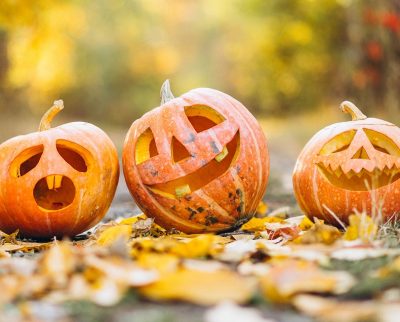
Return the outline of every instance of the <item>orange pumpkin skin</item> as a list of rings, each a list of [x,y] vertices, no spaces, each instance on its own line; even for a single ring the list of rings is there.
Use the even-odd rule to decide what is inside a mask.
[[[159,107],[147,113],[133,123],[126,137],[123,152],[123,170],[129,190],[143,212],[154,218],[157,223],[168,229],[174,228],[187,233],[211,232],[225,230],[248,220],[254,213],[265,191],[269,173],[269,159],[265,137],[257,121],[241,103],[224,93],[211,89],[200,88],[192,90],[177,98],[173,98]],[[153,139],[153,154],[139,161],[138,143],[149,128]],[[185,158],[174,161],[175,150],[187,151]],[[204,115],[208,118],[214,118],[214,122],[207,124]],[[170,86],[166,81],[163,86]],[[180,194],[180,187],[184,188]]]
[[[34,238],[46,238],[68,236],[73,236],[82,232],[93,226],[101,220],[109,207],[115,192],[119,176],[119,166],[116,148],[110,139],[102,130],[91,124],[82,122],[73,122],[49,129],[42,130],[38,132],[15,137],[0,145],[0,158],[1,162],[0,173],[0,230],[10,233],[18,229],[21,235]]]
[[[342,111],[352,113],[353,121],[344,122],[331,125],[318,132],[306,145],[299,156],[293,174],[293,185],[296,198],[300,207],[309,218],[317,217],[335,225],[339,224],[338,219],[344,223],[348,223],[348,217],[356,212],[365,212],[379,220],[385,221],[393,218],[395,214],[400,212],[400,182],[399,178],[400,166],[400,128],[386,121],[374,118],[367,118],[351,102],[342,102]]]

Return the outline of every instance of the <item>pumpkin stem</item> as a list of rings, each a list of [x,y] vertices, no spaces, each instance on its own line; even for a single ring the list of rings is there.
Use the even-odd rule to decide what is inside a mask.
[[[39,131],[43,131],[48,130],[51,128],[51,122],[56,115],[64,108],[63,101],[64,100],[57,100],[55,101],[54,101],[53,105],[43,116],[40,122],[39,129]]]
[[[173,99],[174,99],[174,95],[173,95],[170,87],[170,83],[168,79],[162,84],[162,85],[160,93],[161,101],[161,105],[162,105]]]
[[[367,116],[363,114],[360,110],[356,105],[349,101],[345,101],[340,104],[340,107],[342,111],[342,112],[350,114],[352,118],[352,121],[367,119]]]

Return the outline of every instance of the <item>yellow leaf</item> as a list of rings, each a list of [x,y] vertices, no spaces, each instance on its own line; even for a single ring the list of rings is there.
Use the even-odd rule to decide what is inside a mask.
[[[76,259],[74,255],[72,246],[66,242],[57,242],[46,252],[41,260],[40,270],[44,275],[48,277],[58,286],[64,286],[67,284],[69,277],[75,269],[76,265]]]
[[[151,299],[158,300],[178,300],[185,301],[201,305],[212,305],[224,301],[231,301],[239,303],[245,303],[249,301],[253,294],[254,288],[253,283],[237,274],[226,270],[221,270],[212,272],[183,269],[168,275],[153,284],[140,288],[139,292],[143,295]]]
[[[170,254],[159,254],[147,252],[143,252],[138,255],[137,260],[137,264],[141,267],[147,269],[156,269],[160,273],[170,273],[176,270],[180,261],[178,257],[174,255]]]
[[[117,239],[121,239],[121,238],[127,241],[129,238],[132,232],[132,226],[130,225],[117,225],[108,228],[101,233],[97,240],[97,243],[102,246],[109,246],[113,244]]]
[[[241,230],[252,231],[254,231],[253,232],[266,230],[266,224],[269,223],[281,223],[285,220],[277,217],[265,217],[261,218],[253,217],[248,222],[243,225],[242,224]]]
[[[340,294],[350,289],[354,284],[354,278],[349,274],[345,272],[331,272],[322,270],[315,264],[311,262],[301,261],[287,260],[270,269],[261,282],[262,289],[265,296],[271,301],[279,303],[284,303],[290,301],[292,296],[301,293],[319,293]]]
[[[139,220],[143,220],[147,219],[147,217],[146,215],[142,213],[141,215],[131,217],[127,218],[124,219],[119,222],[119,225],[132,225],[139,221]]]
[[[193,258],[204,257],[209,253],[214,241],[214,235],[208,234],[200,235],[192,239],[188,242],[179,242],[171,249],[171,253],[175,254],[180,257],[187,258]]]
[[[354,214],[349,217],[349,224],[344,235],[344,239],[349,241],[359,239],[363,241],[369,241],[375,238],[378,230],[378,228],[376,224],[371,217],[365,214]]]
[[[343,235],[336,227],[324,224],[323,221],[317,220],[315,224],[310,228],[304,232],[304,234],[294,240],[295,243],[304,244],[308,244],[321,243],[329,245],[333,243]]]
[[[258,205],[256,212],[261,215],[265,215],[266,214],[268,209],[268,205],[262,201],[260,201],[260,203]]]
[[[304,216],[304,217],[300,223],[299,226],[300,229],[304,231],[305,230],[307,230],[314,226],[314,224],[308,217]]]

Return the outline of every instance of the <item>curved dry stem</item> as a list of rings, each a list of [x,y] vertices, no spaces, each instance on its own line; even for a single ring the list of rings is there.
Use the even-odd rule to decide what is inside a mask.
[[[170,83],[168,79],[163,83],[163,84],[160,91],[161,102],[161,106],[162,105],[171,100],[174,99],[174,95],[173,95],[170,87]]]
[[[342,111],[342,112],[350,114],[352,118],[352,121],[362,120],[367,119],[367,116],[363,114],[360,110],[356,105],[349,101],[345,101],[340,104],[340,108]]]
[[[51,128],[51,122],[56,115],[64,108],[63,101],[64,100],[57,100],[55,101],[54,101],[53,105],[43,116],[40,122],[39,129],[39,131],[43,131],[47,130]]]

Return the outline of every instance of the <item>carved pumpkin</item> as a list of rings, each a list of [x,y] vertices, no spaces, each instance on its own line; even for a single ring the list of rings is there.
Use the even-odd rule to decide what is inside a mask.
[[[294,191],[298,202],[303,211],[311,218],[315,216],[333,224],[338,224],[338,219],[348,224],[348,216],[356,211],[363,212],[384,220],[389,218],[400,211],[400,141],[400,128],[390,123],[376,118],[368,118],[353,104],[346,101],[341,104],[342,111],[351,114],[352,121],[334,124],[325,128],[316,134],[305,146],[298,159],[294,170],[293,179]]]
[[[0,145],[0,158],[1,162],[0,171],[0,230],[10,233],[18,229],[23,236],[39,238],[49,238],[55,236],[73,236],[86,230],[99,222],[106,212],[113,198],[118,180],[119,168],[117,152],[111,140],[102,130],[91,124],[80,122],[69,123],[50,129],[50,123],[53,118],[63,107],[62,101],[56,101],[54,105],[42,118],[38,132],[12,138]]]
[[[265,136],[256,120],[242,104],[224,93],[211,89],[195,89],[177,98],[172,97],[168,81],[163,84],[161,106],[147,113],[132,124],[125,141],[123,155],[123,166],[125,178],[130,191],[140,208],[148,215],[155,218],[156,222],[167,228],[175,228],[188,233],[195,233],[207,231],[221,231],[240,224],[249,219],[254,213],[265,191],[269,172],[269,160]]]

